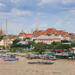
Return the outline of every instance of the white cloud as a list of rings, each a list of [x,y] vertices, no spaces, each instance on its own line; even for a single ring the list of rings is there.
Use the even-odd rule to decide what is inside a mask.
[[[55,25],[57,26],[55,27],[61,27],[63,22],[63,20],[61,19],[57,21]]]
[[[48,13],[41,12],[37,12],[36,15],[38,17],[46,18],[48,15]]]
[[[38,4],[39,6],[50,3],[55,2],[52,0],[40,0]]]
[[[54,25],[54,27],[58,29],[58,28],[62,28],[63,27],[63,23],[66,22],[62,19],[59,19]]]
[[[75,0],[62,0],[63,5],[64,4],[68,4],[75,3]]]
[[[40,24],[40,27],[44,27],[44,28],[48,26],[47,24]]]
[[[40,29],[38,28],[45,28],[49,26],[46,24],[33,24],[32,27],[38,29],[36,28]]]
[[[31,11],[25,10],[20,10],[18,9],[14,8],[11,10],[11,14],[18,15],[31,15]]]
[[[75,10],[71,10],[69,12],[73,15],[71,16],[75,16]]]
[[[57,3],[66,4],[70,4],[75,3],[75,0],[40,0],[38,4],[39,6],[47,4],[59,4]]]
[[[5,4],[1,3],[0,2],[0,7],[5,7]]]
[[[21,1],[22,0],[11,0],[12,3],[17,3]]]
[[[25,10],[21,10],[14,8],[9,12],[0,12],[0,17],[3,16],[22,16],[27,15],[29,16],[33,13],[31,11]]]
[[[59,14],[63,16],[64,17],[59,16],[58,18],[60,18],[58,20],[54,25],[56,28],[65,29],[69,31],[70,32],[74,31],[74,27],[75,23],[74,18],[75,20],[75,10],[74,9],[70,9],[72,10],[69,10],[66,12],[62,14]]]

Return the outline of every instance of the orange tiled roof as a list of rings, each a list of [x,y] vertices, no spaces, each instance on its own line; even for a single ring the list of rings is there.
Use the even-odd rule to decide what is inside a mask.
[[[42,30],[36,30],[33,32],[33,36],[37,36],[50,34],[59,35],[64,36],[68,36],[69,34],[69,33],[62,30],[58,30],[51,28],[48,29],[44,31]]]

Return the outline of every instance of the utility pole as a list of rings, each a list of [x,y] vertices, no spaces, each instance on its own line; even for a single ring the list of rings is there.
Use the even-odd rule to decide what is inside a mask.
[[[8,41],[8,31],[7,27],[8,23],[7,18],[6,16],[6,29],[5,40],[5,49],[7,49]]]
[[[6,35],[8,35],[8,31],[7,27],[8,23],[7,18],[6,16]]]

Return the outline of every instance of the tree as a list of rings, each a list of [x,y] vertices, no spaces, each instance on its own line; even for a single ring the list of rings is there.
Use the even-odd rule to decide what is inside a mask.
[[[17,39],[13,41],[13,44],[17,44],[20,40],[21,39]]]
[[[75,47],[75,42],[72,42],[71,46],[74,47]]]
[[[25,51],[21,48],[19,47],[15,47],[9,50],[12,52],[21,52],[21,53]]]
[[[55,41],[50,44],[54,45],[58,45],[62,43],[60,42],[55,42]]]
[[[16,52],[17,50],[17,48],[13,48],[9,50],[12,52]]]
[[[46,46],[47,44],[40,42],[42,43],[37,43],[35,46],[35,50],[41,54],[44,52],[45,52],[46,48]]]
[[[62,42],[60,43],[68,43],[69,41],[65,39],[60,41]]]
[[[30,40],[30,37],[26,37],[24,40],[24,41],[29,40]]]
[[[67,49],[71,48],[71,45],[67,44],[62,44],[58,45],[54,48],[59,49]]]
[[[13,47],[17,47],[17,43],[21,40],[19,39],[15,39],[17,40],[14,40],[12,45],[10,46]]]
[[[26,37],[26,39],[30,40],[30,37]]]
[[[53,51],[55,49],[64,49],[62,50],[66,49],[69,50],[70,47],[71,49],[71,45],[69,44],[64,44],[60,42],[52,42],[52,45],[51,43]]]
[[[67,49],[71,48],[71,45],[67,44],[62,44],[61,47],[63,49]]]
[[[52,42],[50,46],[52,50],[53,49],[60,49],[61,45],[61,42]]]
[[[0,40],[2,40],[4,36],[2,35],[0,35]]]
[[[28,44],[34,46],[35,46],[36,43],[33,41],[29,41]]]

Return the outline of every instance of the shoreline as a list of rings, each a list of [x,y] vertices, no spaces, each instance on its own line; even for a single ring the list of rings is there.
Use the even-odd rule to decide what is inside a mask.
[[[21,60],[17,61],[4,61],[0,58],[0,61],[1,61],[3,62],[0,62],[0,70],[0,75],[11,75],[9,74],[14,75],[75,75],[75,65],[74,67],[75,63],[75,60],[71,60],[61,59],[54,61],[55,63],[51,65],[36,64],[30,64],[26,63],[31,60],[26,59],[25,57],[20,57],[19,55],[19,59]],[[33,59],[32,61],[36,60],[37,59]]]

